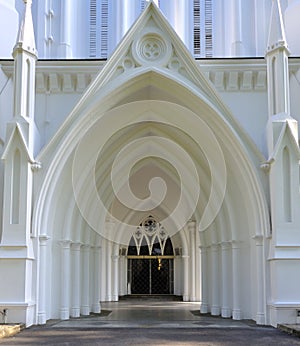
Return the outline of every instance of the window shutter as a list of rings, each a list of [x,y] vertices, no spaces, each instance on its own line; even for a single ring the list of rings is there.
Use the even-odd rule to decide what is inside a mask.
[[[212,29],[213,22],[212,24],[213,19],[212,6],[212,0],[206,0],[205,3],[205,56],[208,57],[212,57],[213,49],[213,39],[212,41],[213,35],[212,36],[213,31]]]
[[[194,54],[196,57],[201,55],[201,22],[200,17],[201,11],[200,4],[200,0],[194,0],[194,8],[193,12],[194,18],[194,30],[193,28],[194,34]]]
[[[101,37],[100,56],[102,58],[106,58],[108,54],[108,19],[109,17],[108,0],[102,0],[101,5],[101,25],[100,29],[101,29],[100,33]]]
[[[108,54],[108,34],[109,12],[109,5],[108,0],[90,0],[90,19],[89,23],[90,25],[89,52],[89,57],[97,57],[106,58]]]
[[[89,23],[90,27],[89,34],[90,32],[89,43],[89,56],[92,57],[96,57],[97,53],[97,0],[90,0],[90,19]]]
[[[194,20],[194,27],[193,31],[194,35],[194,57],[212,57],[213,51],[213,11],[212,0],[194,0],[193,16]]]
[[[146,0],[141,0],[140,3],[140,12],[144,11],[144,10],[146,6]]]

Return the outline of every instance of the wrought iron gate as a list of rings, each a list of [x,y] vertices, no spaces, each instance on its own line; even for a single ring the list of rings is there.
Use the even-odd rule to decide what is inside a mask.
[[[131,285],[131,294],[173,294],[174,281],[173,264],[173,258],[163,258],[163,256],[156,258],[144,258],[148,256],[141,256],[141,258],[128,258],[128,281]]]

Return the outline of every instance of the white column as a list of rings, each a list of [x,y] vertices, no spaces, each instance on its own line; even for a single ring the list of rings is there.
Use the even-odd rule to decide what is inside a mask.
[[[182,270],[183,266],[182,265],[182,261],[180,256],[179,255],[176,255],[175,259],[174,257],[174,294],[178,296],[183,295],[182,287],[182,283],[183,281],[181,276],[183,271]]]
[[[183,42],[186,44],[188,43],[188,34],[187,36],[188,30],[188,24],[189,20],[188,5],[188,0],[183,1],[181,0],[175,0],[174,3],[175,10],[174,17],[174,26],[175,30]]]
[[[135,20],[136,11],[135,11],[137,4],[135,0],[122,0],[121,4],[122,6],[122,20],[123,18],[122,25],[122,35],[124,36],[131,26]]]
[[[73,264],[72,271],[72,300],[71,313],[71,317],[79,317],[80,315],[80,251],[81,243],[77,242],[79,243],[72,243],[71,246],[72,260]]]
[[[160,8],[163,13],[168,20],[168,21],[172,26],[175,30],[175,11],[174,0],[173,1],[165,0],[160,0]],[[176,2],[178,1],[176,0],[175,0]]]
[[[64,320],[69,319],[70,313],[69,302],[70,304],[70,243],[72,243],[68,240],[60,241],[61,245],[61,290],[60,296],[61,294],[60,315],[60,319]]]
[[[82,285],[81,306],[81,314],[84,315],[89,315],[90,311],[89,302],[89,287],[90,281],[89,283],[90,277],[90,246],[88,245],[83,245],[81,249],[82,249]]]
[[[126,281],[127,276],[126,259],[125,255],[123,255],[121,254],[119,262],[119,276],[120,280],[119,291],[119,295],[122,296],[126,295],[127,290],[126,287],[127,279]]]
[[[112,242],[108,240],[107,239],[106,246],[106,270],[106,301],[111,301],[112,299]]]
[[[47,242],[49,239],[49,237],[45,235],[40,235],[39,238],[40,251],[39,258],[39,299],[38,310],[39,308],[38,315],[38,324],[45,324],[46,322],[46,277],[47,269],[46,271],[47,265]]]
[[[100,246],[96,246],[93,248],[94,254],[94,294],[92,307],[92,311],[95,313],[100,313],[101,311],[100,298],[100,275],[101,259],[100,261],[101,248]]]
[[[262,325],[266,323],[265,319],[264,304],[264,274],[263,270],[264,266],[263,259],[263,237],[262,235],[258,235],[254,237],[256,248],[256,259],[257,281],[257,306],[256,323]]]
[[[242,37],[242,25],[241,4],[241,0],[232,0],[232,15],[230,21],[231,19],[233,27],[232,40],[232,55],[235,56],[240,56],[244,53]]]
[[[189,221],[188,224],[188,228],[190,237],[190,277],[189,275],[190,281],[190,301],[195,301],[196,299],[196,283],[195,278],[196,272],[195,267],[196,269],[196,256],[195,252],[196,244],[196,222],[194,221]]]
[[[222,304],[221,313],[222,317],[227,318],[231,317],[230,300],[230,289],[229,284],[230,286],[229,277],[229,272],[230,264],[229,259],[230,251],[230,242],[223,242],[222,244],[221,242],[222,256]]]
[[[218,253],[219,247],[216,243],[211,246],[211,250],[212,270],[212,301],[211,314],[214,315],[220,315],[220,310],[219,291],[220,284],[219,281],[219,268]]]
[[[189,301],[189,256],[185,255],[182,256],[183,262],[183,275],[184,279],[183,294],[183,301]]]
[[[72,57],[71,44],[71,21],[73,17],[72,14],[72,1],[70,0],[64,0],[62,1],[61,2],[61,18],[60,16],[61,24],[61,28],[60,26],[61,33],[60,48],[59,46],[60,51],[59,53],[61,58],[68,58]]]
[[[112,300],[114,301],[118,301],[119,299],[119,261],[119,257],[118,255],[114,255],[112,256],[113,268],[113,289]]]
[[[201,265],[201,295],[200,293],[201,299],[200,312],[204,314],[204,313],[208,313],[208,290],[207,283],[208,279],[207,270],[207,248],[203,246],[199,246],[200,251]]]
[[[239,286],[240,280],[239,251],[239,243],[234,241],[232,243],[232,276],[233,281],[232,285],[233,303],[232,318],[235,320],[239,320],[241,319],[240,298]]]
[[[105,301],[106,299],[106,283],[107,277],[106,272],[107,272],[106,268],[107,264],[106,247],[107,249],[106,242],[108,242],[104,239],[102,239],[102,243],[101,260],[101,289],[100,293],[101,301]]]

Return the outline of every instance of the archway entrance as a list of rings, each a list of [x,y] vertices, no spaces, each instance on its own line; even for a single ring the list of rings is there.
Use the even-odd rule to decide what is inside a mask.
[[[174,294],[174,253],[172,243],[163,226],[151,215],[138,226],[136,231],[131,238],[128,248],[128,291],[132,294],[152,295],[157,294],[161,295]]]

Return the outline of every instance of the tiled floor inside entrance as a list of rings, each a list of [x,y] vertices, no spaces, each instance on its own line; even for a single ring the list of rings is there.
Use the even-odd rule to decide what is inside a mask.
[[[167,301],[137,300],[122,300],[118,302],[112,302],[102,303],[102,314],[95,314],[85,317],[75,318],[65,321],[60,321],[52,322],[55,328],[126,328],[130,327],[133,328],[137,327],[148,328],[240,328],[251,328],[256,325],[253,321],[245,320],[239,321],[206,315],[200,315],[199,310],[200,303],[196,302]]]

